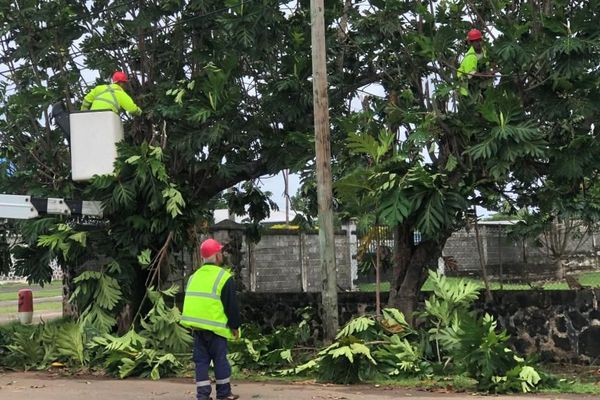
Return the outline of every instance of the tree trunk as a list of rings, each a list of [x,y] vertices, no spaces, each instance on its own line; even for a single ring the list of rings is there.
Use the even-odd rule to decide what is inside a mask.
[[[426,240],[416,245],[413,244],[413,238],[412,233],[405,226],[400,226],[396,228],[395,242],[395,249],[396,253],[394,263],[394,273],[390,287],[390,293],[389,304],[403,312],[409,322],[414,322],[413,315],[417,308],[420,290],[427,277],[427,268],[436,265],[438,259],[441,255],[442,249],[449,235],[445,235],[441,240]]]
[[[62,285],[63,289],[62,300],[62,311],[63,317],[68,317],[72,319],[77,319],[79,315],[76,305],[69,302],[70,299],[75,289],[75,286],[73,280],[75,278],[76,272],[75,268],[71,265],[66,265],[63,269]]]
[[[560,280],[564,279],[565,275],[565,266],[562,259],[560,257],[556,259],[555,260],[555,275],[558,280]]]
[[[376,258],[375,265],[376,287],[376,317],[378,320],[381,316],[381,291],[380,280],[381,282],[380,273],[380,231],[381,227],[378,225],[376,225],[377,232],[376,233]]]
[[[475,216],[474,221],[474,225],[476,236],[476,241],[480,267],[481,271],[481,276],[484,282],[485,288],[485,298],[487,303],[493,302],[493,296],[490,288],[490,284],[489,277],[487,271],[486,261],[484,259],[483,251],[481,241],[478,224],[478,219],[475,207],[474,210],[474,214]]]
[[[388,302],[389,306],[394,306],[396,297],[398,293],[398,289],[405,277],[412,251],[413,243],[412,232],[404,225],[396,225],[394,229],[394,249],[393,272],[390,284],[390,289]]]
[[[123,294],[127,302],[120,311],[117,317],[117,332],[121,335],[129,331],[135,321],[136,317],[145,315],[150,308],[151,308],[149,302],[146,298],[146,286],[149,274],[148,270],[144,270],[140,268],[135,268],[129,293],[125,291],[129,288],[122,286]]]

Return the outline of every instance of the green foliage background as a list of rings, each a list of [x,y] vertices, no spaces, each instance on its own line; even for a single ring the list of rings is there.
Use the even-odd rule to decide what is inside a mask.
[[[71,278],[78,274],[76,267],[100,254],[117,262],[120,268],[101,267],[121,283],[126,298],[141,298],[145,284],[160,281],[170,269],[181,267],[181,250],[193,247],[214,203],[222,198],[222,191],[241,181],[245,184],[225,197],[238,213],[247,207],[255,222],[268,212],[266,194],[256,188],[255,178],[289,168],[306,176],[301,208],[314,211],[312,116],[309,4],[304,2],[200,0],[135,2],[122,0],[87,3],[65,0],[52,2],[0,0],[2,68],[0,72],[0,151],[7,173],[0,177],[2,192],[103,200],[110,217],[102,229],[83,233],[67,221],[49,218],[7,226],[21,235],[22,243],[14,249],[17,271],[38,283],[50,280],[49,260],[56,259]],[[599,0],[511,1],[368,1],[361,3],[327,1],[326,16],[332,147],[337,211],[343,216],[359,216],[363,224],[384,223],[394,227],[397,239],[391,301],[410,313],[417,292],[451,232],[468,222],[468,210],[477,205],[511,214],[527,209],[534,215],[533,227],[564,217],[597,222],[599,206],[597,127],[599,91],[600,35],[597,19],[600,8]],[[143,119],[125,119],[127,138],[120,150],[116,177],[98,177],[89,185],[70,181],[68,150],[60,132],[50,124],[47,106],[62,99],[74,110],[88,87],[107,80],[114,69],[124,69],[132,79],[129,91],[145,112]],[[490,67],[487,76],[474,76],[469,83],[470,96],[457,96],[456,66],[467,47],[463,36],[473,26],[483,30]],[[424,236],[419,244],[411,240],[416,229]],[[4,256],[1,269],[7,270],[11,258]],[[94,83],[82,79],[97,72]],[[141,266],[140,256],[152,261]]]

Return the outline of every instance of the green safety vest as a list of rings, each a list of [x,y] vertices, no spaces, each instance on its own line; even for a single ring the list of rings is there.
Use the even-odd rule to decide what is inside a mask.
[[[481,53],[478,54],[472,46],[471,46],[462,61],[457,71],[458,78],[463,80],[460,86],[460,91],[461,95],[466,96],[468,95],[467,82],[463,79],[470,78],[470,74],[483,72],[487,69],[486,66],[487,62],[485,50]]]
[[[227,325],[228,319],[225,313],[221,298],[221,292],[224,285],[232,275],[224,269],[218,266],[210,264],[205,264],[190,277],[186,288],[182,313],[180,324],[187,327],[208,330],[228,339],[233,339],[233,335]]]
[[[125,91],[117,84],[111,84],[107,85],[98,85],[84,97],[84,100],[81,109],[84,110],[111,110],[117,114],[122,109],[124,109],[133,115],[141,115],[142,111]]]

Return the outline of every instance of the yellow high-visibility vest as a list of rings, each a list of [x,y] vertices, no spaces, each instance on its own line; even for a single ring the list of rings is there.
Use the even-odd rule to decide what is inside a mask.
[[[224,285],[232,275],[224,269],[218,266],[209,264],[205,264],[190,277],[186,288],[183,309],[180,324],[187,327],[208,330],[228,339],[233,339],[233,335],[227,325],[228,319],[225,313],[221,298],[221,292]]]
[[[119,113],[122,108],[133,115],[141,115],[142,111],[125,91],[117,84],[110,84],[108,85],[98,85],[85,96],[81,109],[84,110],[111,110],[116,113]]]

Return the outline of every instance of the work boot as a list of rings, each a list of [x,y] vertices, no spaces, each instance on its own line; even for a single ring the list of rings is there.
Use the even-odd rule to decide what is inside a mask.
[[[218,400],[234,400],[239,399],[240,396],[239,395],[231,394],[229,396],[225,397],[220,397],[216,399]]]

